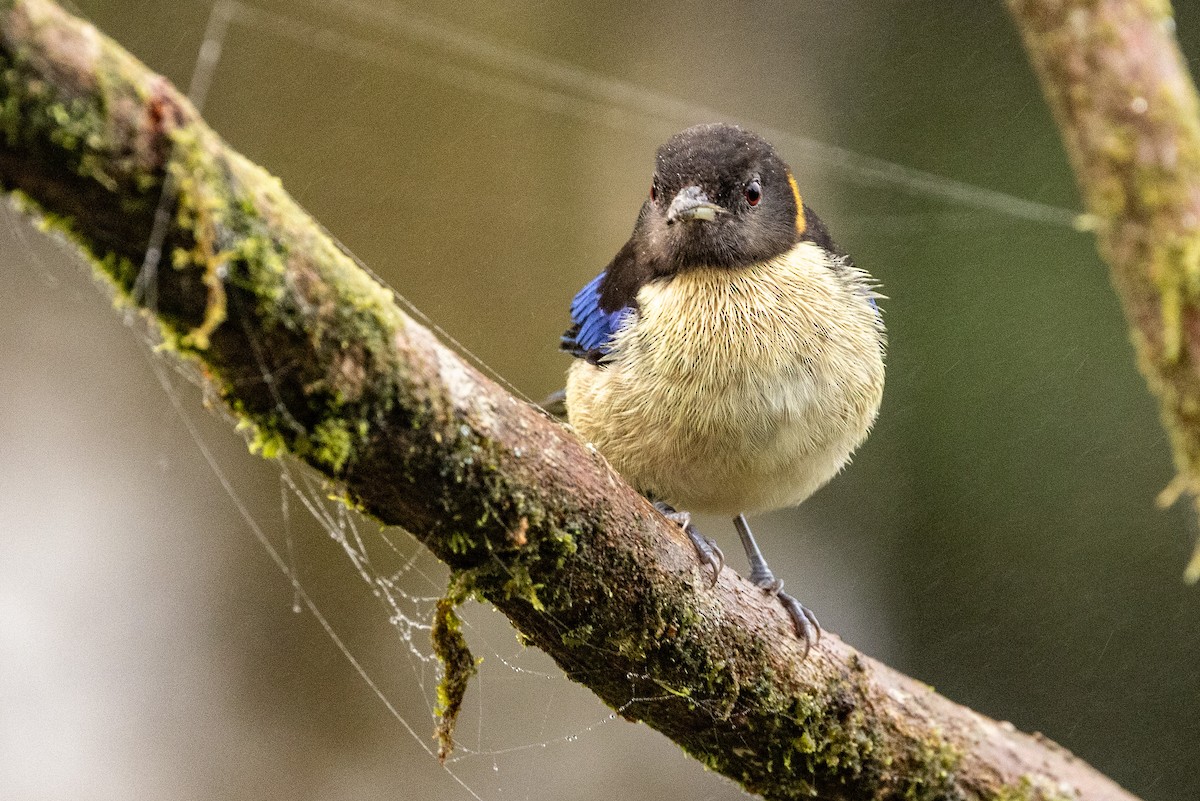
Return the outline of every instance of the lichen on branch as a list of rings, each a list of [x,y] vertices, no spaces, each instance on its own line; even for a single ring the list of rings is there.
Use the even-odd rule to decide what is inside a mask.
[[[1059,128],[1097,237],[1097,242],[1123,306],[1140,369],[1160,403],[1161,416],[1172,445],[1177,477],[1159,499],[1167,505],[1184,493],[1192,496],[1200,514],[1200,101],[1175,37],[1170,4],[1161,0],[1007,0]],[[1200,579],[1200,543],[1185,573],[1189,581]]]

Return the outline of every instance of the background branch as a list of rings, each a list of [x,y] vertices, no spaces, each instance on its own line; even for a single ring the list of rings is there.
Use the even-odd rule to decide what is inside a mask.
[[[526,637],[614,708],[665,733],[706,764],[770,798],[1130,799],[1130,795],[1057,747],[954,705],[927,687],[859,654],[830,633],[803,664],[782,611],[729,570],[711,591],[685,539],[567,431],[488,381],[398,310],[387,291],[347,259],[267,174],[226,148],[173,88],[97,32],[44,0],[0,1],[0,182],[75,241],[128,302],[144,305],[172,349],[201,367],[216,392],[256,431],[256,446],[269,454],[291,452],[337,482],[350,502],[387,523],[406,527],[456,572],[456,581],[500,608]],[[154,282],[138,281],[167,175],[176,188],[162,250],[166,256]]]
[[[1184,491],[1200,503],[1200,175],[1200,111],[1196,91],[1174,35],[1174,22],[1168,2],[1123,0],[1007,0],[1060,131],[1095,230],[1100,252],[1108,264],[1130,328],[1141,371],[1161,405],[1161,415],[1173,447],[1178,478],[1159,499],[1168,506]],[[1200,545],[1185,573],[1191,583],[1200,578]]]

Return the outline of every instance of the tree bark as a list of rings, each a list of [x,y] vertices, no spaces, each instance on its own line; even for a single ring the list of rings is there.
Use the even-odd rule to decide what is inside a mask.
[[[178,92],[97,31],[46,0],[0,0],[0,185],[78,246],[126,303],[138,307],[179,358],[192,362],[237,417],[255,432],[253,446],[267,455],[293,454],[330,478],[349,503],[387,524],[403,526],[453,569],[456,592],[470,592],[497,605],[524,636],[621,714],[662,731],[704,764],[770,799],[951,799],[1132,801],[1134,797],[1055,744],[976,714],[860,653],[829,632],[805,660],[782,607],[728,569],[712,587],[689,542],[570,431],[489,381],[397,308],[390,294],[342,252],[269,175],[226,147]],[[151,281],[142,272],[148,246],[161,244],[164,260]],[[165,196],[167,213],[155,242],[155,214]]]
[[[1174,35],[1174,21],[1167,0],[1007,0],[1061,133],[1104,258],[1124,309],[1141,370],[1160,403],[1162,418],[1172,444],[1178,477],[1160,498],[1168,505],[1186,491],[1200,505],[1200,103]],[[1200,545],[1186,571],[1188,581],[1200,580]]]

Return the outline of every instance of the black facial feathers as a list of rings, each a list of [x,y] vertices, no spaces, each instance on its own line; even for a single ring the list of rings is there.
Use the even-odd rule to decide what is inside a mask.
[[[784,254],[804,238],[824,247],[829,235],[814,214],[799,216],[803,207],[791,173],[774,148],[757,134],[729,124],[710,124],[691,127],[670,138],[657,152],[651,197],[644,202],[631,237],[609,265],[600,287],[600,307],[608,313],[635,304],[638,289],[649,280],[696,268],[737,269]]]

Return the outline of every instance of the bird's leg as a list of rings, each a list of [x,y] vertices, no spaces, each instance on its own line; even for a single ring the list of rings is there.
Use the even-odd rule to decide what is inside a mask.
[[[738,515],[733,522],[738,532],[751,567],[749,580],[780,600],[792,619],[797,635],[805,642],[805,655],[810,646],[820,641],[820,625],[814,614],[791,595],[782,591],[784,582],[774,576],[752,534],[744,515]]]
[[[724,565],[724,554],[713,539],[703,536],[691,522],[690,512],[678,511],[663,501],[653,501],[654,507],[670,520],[682,528],[693,544],[701,561],[711,567],[713,571],[712,581],[714,585]]]

